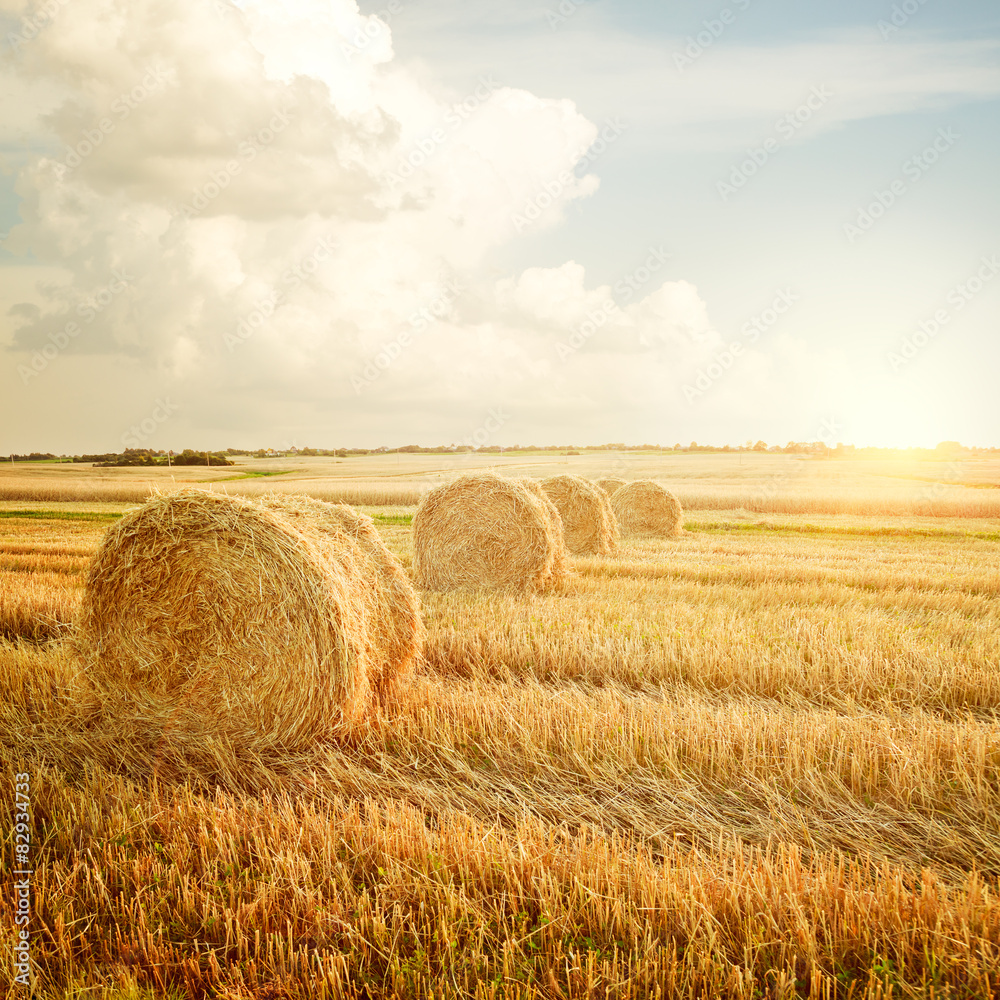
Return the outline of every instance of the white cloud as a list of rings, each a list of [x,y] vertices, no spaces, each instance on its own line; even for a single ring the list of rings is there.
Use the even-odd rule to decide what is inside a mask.
[[[29,296],[6,293],[8,335],[21,376],[19,407],[48,405],[67,380],[51,376],[87,355],[108,358],[109,372],[130,358],[137,380],[171,388],[186,400],[185,418],[228,427],[223,411],[244,414],[248,427],[295,421],[361,420],[380,408],[387,434],[401,406],[430,434],[480,407],[486,397],[522,400],[522,410],[604,406],[648,392],[650,375],[632,360],[641,350],[671,377],[715,344],[704,306],[692,285],[671,282],[624,309],[609,310],[610,288],[588,288],[582,267],[572,262],[494,282],[479,271],[486,253],[518,235],[517,217],[534,205],[539,228],[559,221],[568,204],[594,193],[597,177],[573,169],[599,131],[566,99],[541,98],[480,76],[464,95],[437,96],[393,62],[390,28],[360,15],[351,0],[243,3],[242,10],[189,0],[160,0],[128,5],[111,0],[75,0],[19,50],[17,85],[45,128],[47,154],[30,157],[17,179],[22,218],[5,247],[62,274],[30,297],[34,308],[16,307]],[[409,338],[387,371],[360,396],[350,379],[394,338]],[[590,322],[594,327],[567,356],[554,351]],[[446,300],[416,337],[414,315]],[[52,358],[52,346],[72,322],[79,328]],[[465,289],[459,297],[446,293],[455,280]]]

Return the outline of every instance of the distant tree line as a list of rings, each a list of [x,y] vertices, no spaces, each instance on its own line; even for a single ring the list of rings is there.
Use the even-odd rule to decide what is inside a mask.
[[[235,464],[222,453],[200,452],[185,448],[180,454],[169,454],[165,451],[155,451],[151,449],[127,449],[122,453],[112,453],[93,455],[73,456],[73,462],[84,463],[91,463],[98,467],[169,466],[231,466]]]
[[[693,441],[686,445],[679,443],[669,446],[652,444],[630,445],[621,442],[592,446],[566,445],[492,445],[475,448],[468,445],[456,445],[425,447],[413,444],[397,447],[323,449],[308,447],[277,450],[271,448],[245,449],[228,448],[223,451],[202,451],[186,449],[178,453],[149,449],[127,449],[121,453],[88,454],[71,456],[37,452],[10,455],[9,460],[15,462],[60,461],[95,464],[102,467],[175,465],[180,466],[232,466],[234,457],[276,458],[317,457],[345,458],[372,455],[407,454],[448,455],[471,453],[484,454],[559,453],[570,455],[607,451],[628,452],[740,453],[744,452],[798,454],[830,458],[876,459],[887,458],[904,458],[914,460],[984,457],[1000,454],[1000,447],[984,448],[968,448],[955,441],[942,442],[932,449],[915,447],[903,449],[869,447],[861,448],[841,443],[832,447],[825,442],[789,442],[784,446],[749,440],[742,445],[704,445]]]

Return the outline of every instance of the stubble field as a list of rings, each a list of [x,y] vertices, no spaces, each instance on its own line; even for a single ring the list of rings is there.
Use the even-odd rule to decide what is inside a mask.
[[[256,753],[205,738],[195,745],[109,716],[94,699],[66,643],[86,566],[107,526],[148,489],[133,470],[48,469],[0,474],[0,745],[6,774],[31,773],[35,880],[31,926],[37,995],[104,997],[367,997],[994,996],[1000,986],[1000,467],[861,467],[767,455],[616,458],[509,463],[511,473],[610,472],[661,477],[686,501],[685,535],[668,541],[627,541],[618,558],[574,558],[572,580],[548,595],[421,594],[429,635],[425,660],[394,706],[342,741],[297,754]],[[234,491],[276,487],[368,502],[388,545],[410,566],[410,519],[420,486],[452,473],[421,456],[391,456],[368,464],[273,464],[277,475],[213,484]],[[10,896],[0,899],[0,946],[9,956],[14,943]],[[203,470],[208,481],[240,470]]]

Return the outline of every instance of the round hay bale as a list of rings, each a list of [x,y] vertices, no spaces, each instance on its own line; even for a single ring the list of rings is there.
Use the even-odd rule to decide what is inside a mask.
[[[89,569],[76,640],[88,673],[110,702],[124,701],[144,715],[168,719],[173,726],[294,747],[361,717],[369,697],[370,590],[364,578],[365,558],[358,545],[346,532],[308,530],[284,513],[249,500],[194,489],[155,496],[108,531]]]
[[[682,507],[676,496],[660,484],[651,480],[638,480],[627,483],[614,492],[611,503],[622,532],[626,534],[674,537],[682,535]]]
[[[587,480],[574,475],[561,475],[542,480],[540,486],[559,511],[562,521],[564,542],[571,553],[578,554],[613,555],[617,550],[619,532],[607,495]]]
[[[413,520],[414,566],[418,586],[432,590],[449,590],[463,588],[542,589],[551,584],[560,540],[545,504],[518,480],[504,478],[491,472],[465,474],[433,489],[423,497]]]
[[[400,679],[409,673],[422,650],[425,634],[416,592],[400,562],[386,546],[372,518],[345,504],[334,504],[299,495],[271,493],[260,498],[266,508],[277,511],[293,521],[298,529],[313,536],[322,546],[328,538],[336,548],[345,533],[356,547],[353,566],[363,600],[358,601],[358,613],[364,617],[366,626],[368,680],[373,691],[383,702],[397,690]]]
[[[617,477],[605,477],[596,481],[596,485],[602,489],[609,497],[619,488],[625,485],[626,481]]]
[[[522,483],[544,506],[556,541],[556,550],[550,575],[551,583],[559,582],[570,574],[569,553],[564,539],[562,519],[558,509],[552,502],[542,488],[538,480],[527,478],[521,478],[516,481]]]

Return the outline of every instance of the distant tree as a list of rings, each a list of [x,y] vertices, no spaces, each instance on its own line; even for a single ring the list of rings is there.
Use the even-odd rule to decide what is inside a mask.
[[[196,466],[200,465],[217,466],[231,466],[235,464],[224,455],[220,453],[197,452],[190,449],[184,449],[180,454],[175,456],[172,461],[175,466]]]
[[[966,450],[958,441],[944,441],[937,444],[935,449],[936,457],[951,457],[959,454]]]

